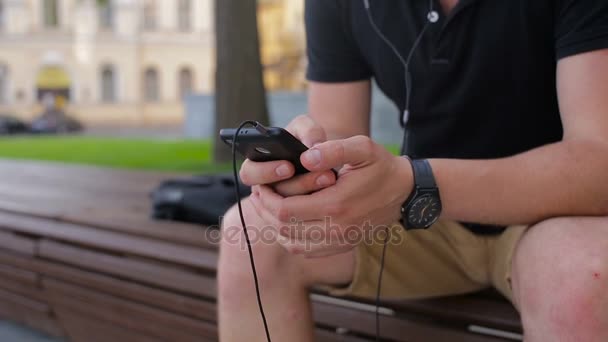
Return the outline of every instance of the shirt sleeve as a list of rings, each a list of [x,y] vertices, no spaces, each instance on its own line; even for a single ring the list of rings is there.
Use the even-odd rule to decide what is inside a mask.
[[[308,61],[307,78],[312,81],[332,83],[357,81],[371,78],[372,74],[368,65],[364,59],[353,37],[350,25],[350,8],[348,3],[352,0],[306,0],[305,7],[305,19],[307,38],[307,49]]]
[[[570,56],[590,51],[608,48],[608,1],[604,0],[556,0],[555,42],[556,56],[557,60]]]

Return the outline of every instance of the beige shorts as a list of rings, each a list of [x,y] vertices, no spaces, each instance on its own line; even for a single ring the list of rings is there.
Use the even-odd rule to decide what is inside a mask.
[[[450,221],[440,221],[428,230],[405,231],[401,225],[395,225],[391,231],[391,240],[387,245],[381,293],[384,299],[417,299],[470,293],[493,286],[506,297],[512,301],[512,291],[510,282],[511,262],[514,250],[519,240],[526,231],[527,226],[513,226],[506,229],[504,233],[497,235],[478,235],[471,232],[458,223]],[[356,267],[353,280],[347,287],[326,287],[332,295],[375,298],[382,253],[382,242],[369,242],[360,244],[356,250]]]

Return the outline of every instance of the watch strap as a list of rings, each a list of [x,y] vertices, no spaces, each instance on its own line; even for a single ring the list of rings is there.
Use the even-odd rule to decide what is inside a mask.
[[[435,181],[430,163],[427,159],[417,160],[412,160],[412,165],[414,176],[414,183],[417,188],[428,189],[432,189],[437,187]]]

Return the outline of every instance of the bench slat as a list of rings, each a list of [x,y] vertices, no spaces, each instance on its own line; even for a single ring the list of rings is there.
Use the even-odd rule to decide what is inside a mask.
[[[47,278],[56,279],[92,290],[131,300],[177,313],[205,320],[212,321],[216,319],[216,309],[214,301],[207,301],[144,285],[88,271],[67,266],[50,263],[45,263],[44,269],[42,270]],[[216,281],[213,279],[209,279],[210,283]]]
[[[61,321],[71,342],[161,342],[162,340],[157,338],[133,331],[114,324],[110,323],[69,310],[70,309],[58,308],[57,313],[58,319]]]
[[[39,252],[42,257],[87,269],[101,272],[177,291],[207,297],[215,297],[216,287],[214,279],[178,268],[169,268],[139,260],[134,260],[102,253],[48,240],[42,240],[39,246]]]
[[[43,279],[43,289],[49,293],[53,306],[62,307],[91,315],[124,327],[150,334],[157,337],[174,341],[198,341],[202,338],[214,339],[218,331],[214,324],[181,316],[156,309],[108,295],[104,295],[62,282],[49,279]],[[92,306],[96,310],[86,310]]]
[[[452,327],[434,324],[422,320],[416,321],[402,317],[386,316],[381,316],[381,334],[383,338],[399,341],[406,341],[410,342],[421,341],[485,342],[506,341],[503,339],[478,335],[473,335],[466,331],[466,327],[460,327],[456,326]],[[316,321],[325,325],[341,327],[354,332],[365,334],[370,337],[375,336],[375,317],[374,313],[355,310],[328,304],[315,302],[313,305],[314,316]]]
[[[4,213],[0,213],[0,230],[17,231],[70,242],[91,247],[130,254],[135,254],[209,270],[216,270],[217,256],[216,252],[161,241],[153,239],[139,237],[91,228],[73,224],[47,221],[42,219]]]
[[[0,248],[2,248],[29,255],[35,255],[35,247],[36,241],[25,237],[19,236],[10,232],[0,231]]]

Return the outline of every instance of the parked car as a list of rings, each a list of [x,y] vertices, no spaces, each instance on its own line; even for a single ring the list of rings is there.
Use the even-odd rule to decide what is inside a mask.
[[[30,132],[34,133],[43,134],[69,133],[74,132],[78,132],[83,130],[83,125],[77,120],[69,116],[62,112],[56,111],[48,111],[43,114],[32,122],[30,126]]]
[[[0,115],[0,135],[16,134],[20,133],[24,133],[28,131],[28,125],[14,116],[6,115]]]

